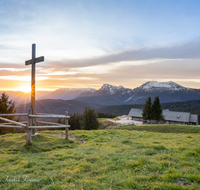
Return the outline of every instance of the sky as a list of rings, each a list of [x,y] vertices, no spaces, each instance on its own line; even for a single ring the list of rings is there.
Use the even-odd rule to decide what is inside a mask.
[[[154,81],[163,82],[172,81],[186,87],[195,88],[200,88],[200,13],[199,9],[200,5],[200,0],[55,0],[0,0],[0,90],[18,90],[29,91],[31,88],[31,66],[25,66],[25,61],[31,59],[31,47],[34,42],[36,45],[36,57],[45,56],[45,61],[36,64],[36,90],[55,90],[59,88],[85,88],[89,87],[98,89],[105,83],[111,84],[117,86],[121,85],[127,88],[136,88],[148,81]]]

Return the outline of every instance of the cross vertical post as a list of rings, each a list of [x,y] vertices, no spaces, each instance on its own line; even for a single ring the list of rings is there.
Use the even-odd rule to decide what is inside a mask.
[[[29,65],[32,64],[31,75],[31,104],[32,114],[36,115],[35,114],[35,65],[36,63],[44,61],[44,56],[43,56],[36,58],[36,44],[32,44],[32,59],[30,60],[25,61],[25,65]],[[32,118],[32,125],[35,126],[36,124],[36,119],[34,118]],[[36,130],[37,129],[32,129],[32,135],[34,135]]]
[[[32,44],[32,67],[31,82],[31,104],[32,114],[36,115],[35,114],[35,62],[33,60],[35,59],[36,49],[36,45],[34,44]],[[33,120],[32,123],[34,127],[35,125],[36,122],[34,121],[37,119],[33,118],[31,119]],[[34,135],[36,131],[36,129],[32,129],[32,135]]]

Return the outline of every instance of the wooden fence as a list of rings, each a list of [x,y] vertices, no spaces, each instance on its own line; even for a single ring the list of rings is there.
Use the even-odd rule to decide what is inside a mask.
[[[68,139],[68,127],[69,129],[70,125],[68,125],[68,120],[70,117],[67,112],[66,110],[65,115],[47,114],[37,114],[33,115],[31,109],[29,109],[27,114],[25,113],[7,114],[0,114],[0,120],[7,122],[8,123],[0,123],[0,127],[6,127],[19,128],[26,129],[27,133],[27,138],[26,143],[29,144],[32,142],[32,130],[35,129],[60,128],[65,128],[65,139]],[[64,124],[55,123],[43,121],[39,121],[33,122],[37,119],[35,118],[57,118],[64,119]],[[17,122],[9,119],[3,118],[7,116],[25,116],[27,117],[27,121],[23,122]],[[40,126],[38,125],[39,123],[43,125]]]

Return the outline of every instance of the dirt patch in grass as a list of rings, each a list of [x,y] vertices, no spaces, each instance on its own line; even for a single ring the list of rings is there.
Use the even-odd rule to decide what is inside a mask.
[[[72,135],[69,135],[69,139],[71,139],[75,141],[76,142],[81,143],[79,144],[83,144],[87,141],[83,140],[83,138],[78,138]],[[63,138],[65,138],[65,134],[61,133],[43,133],[46,134],[51,135]]]
[[[113,122],[106,119],[107,120],[102,121],[99,126],[99,129],[115,129],[119,127],[119,125],[118,124]]]
[[[175,183],[180,186],[184,185],[183,186],[189,185],[189,181],[187,179],[183,178],[177,178],[176,182]]]

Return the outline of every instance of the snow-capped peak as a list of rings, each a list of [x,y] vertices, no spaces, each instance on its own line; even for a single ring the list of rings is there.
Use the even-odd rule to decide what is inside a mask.
[[[116,88],[118,86],[111,85],[106,83],[102,85],[104,86],[101,87],[101,91],[102,90],[110,88]]]
[[[145,90],[149,90],[154,89],[163,88],[167,90],[173,90],[177,91],[178,90],[184,89],[186,88],[178,84],[171,81],[167,82],[160,82],[154,81],[150,81],[148,82],[147,82],[140,86],[141,89]]]
[[[124,91],[121,93],[125,93],[125,91],[129,91],[128,92],[132,90],[130,89],[124,88],[124,87],[120,85],[118,86],[111,85],[106,83],[107,84],[105,84],[98,90],[102,91],[107,92],[105,93],[112,95],[110,94],[114,94],[119,91]]]
[[[107,84],[105,84],[101,87],[100,91],[105,91],[109,94],[115,94],[115,92],[117,88],[117,86],[112,85],[105,83]]]

